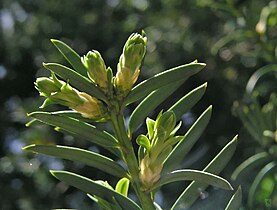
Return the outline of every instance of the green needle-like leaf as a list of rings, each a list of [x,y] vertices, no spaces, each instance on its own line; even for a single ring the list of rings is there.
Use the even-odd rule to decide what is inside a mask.
[[[220,173],[224,168],[230,160],[235,151],[237,143],[237,136],[235,136],[220,152],[205,168],[203,171],[211,173],[216,175]],[[206,184],[201,183],[193,181],[183,192],[172,206],[171,210],[185,209],[190,207],[197,199],[200,195],[199,190],[205,190],[208,185]]]
[[[84,76],[87,76],[87,70],[85,67],[82,63],[80,56],[71,48],[68,45],[61,41],[53,39],[51,39],[51,41],[54,45],[64,57],[72,66],[78,73]]]
[[[81,114],[76,111],[70,110],[64,110],[60,111],[56,111],[50,113],[52,114],[55,114],[60,116],[74,118],[74,119],[90,123],[97,123],[93,120],[88,118],[84,118]],[[30,122],[26,123],[27,128],[28,127],[39,121],[35,119],[31,120]]]
[[[151,146],[150,144],[150,140],[146,137],[148,136],[142,135],[141,135],[137,137],[136,142],[136,143],[144,148],[148,151],[149,151]]]
[[[171,83],[160,88],[149,95],[139,104],[133,112],[130,117],[129,126],[129,132],[130,134],[134,132],[138,127],[152,111],[156,108],[167,98],[179,87],[181,86],[184,81],[180,80],[175,83]]]
[[[164,164],[164,167],[163,172],[167,172],[171,170],[176,168],[181,162],[191,149],[203,132],[208,124],[208,123],[210,119],[212,110],[212,106],[209,107],[209,108],[205,110],[202,114],[191,127],[187,132],[184,137],[174,148],[167,158]]]
[[[99,145],[105,148],[106,147],[115,147],[119,146],[117,141],[113,136],[106,132],[98,129],[94,126],[84,122],[71,118],[61,116],[54,114],[53,114],[46,112],[34,112],[28,115],[42,122],[53,126],[58,127],[68,132],[76,135],[81,138],[83,138],[89,141]]]
[[[238,210],[240,208],[242,200],[242,191],[240,185],[237,190],[233,196],[231,198],[226,208],[224,209],[227,210]]]
[[[154,207],[155,205],[156,210],[162,210],[162,209],[155,201],[154,203]]]
[[[187,64],[177,67],[168,70],[158,74],[142,82],[133,88],[127,97],[125,101],[125,104],[129,104],[134,102],[146,96],[155,90],[169,84],[170,83],[175,83],[180,80],[184,80],[189,77],[197,73],[206,66],[202,63],[198,63],[192,62],[194,63]]]
[[[99,199],[98,197],[98,199],[92,195],[88,194],[87,195],[88,197],[99,205],[102,209],[109,210],[123,210],[120,208],[116,208],[118,207],[113,204],[103,199]]]
[[[233,180],[237,179],[238,176],[242,173],[247,170],[250,170],[260,165],[263,165],[271,160],[271,159],[270,155],[266,152],[263,152],[256,154],[252,156],[239,165],[233,173],[231,179]]]
[[[256,71],[255,72],[250,78],[248,81],[246,88],[246,92],[250,94],[252,93],[259,79],[263,76],[269,73],[272,73],[277,71],[277,65],[275,64],[270,64],[265,66],[264,66]]]
[[[160,180],[153,186],[151,190],[162,186],[166,184],[178,181],[193,180],[198,182],[203,183],[227,190],[231,190],[233,189],[229,182],[226,180],[216,175],[206,172],[197,170],[187,169],[183,169],[181,170],[177,170],[161,176]]]
[[[61,181],[66,183],[67,184],[75,187],[81,190],[86,193],[96,196],[97,196],[111,203],[114,203],[114,198],[122,208],[123,209],[141,210],[141,208],[131,200],[129,198],[122,195],[113,190],[106,187],[94,181],[80,175],[65,171],[51,171],[52,175],[54,176]]]
[[[91,119],[87,118],[84,118],[81,114],[76,111],[70,110],[62,110],[64,111],[59,111],[51,112],[52,114],[56,114],[60,116],[73,118],[78,120],[87,122],[91,123],[95,123],[95,121]]]
[[[143,158],[144,158],[146,150],[144,147],[140,146],[139,145],[138,154],[138,158],[139,164]]]
[[[119,177],[126,177],[127,175],[126,171],[117,163],[111,159],[102,155],[86,150],[73,147],[62,146],[58,145],[53,146],[47,145],[32,145],[28,146],[23,148],[23,149],[31,152],[43,154],[60,158],[79,162],[96,168],[112,175]]]
[[[94,197],[91,195],[87,194],[88,197],[99,205],[101,210],[123,210],[116,200],[114,198],[114,203],[111,203],[105,200],[98,197]]]
[[[55,73],[66,81],[70,82],[69,83],[80,91],[86,92],[88,94],[102,100],[106,101],[106,97],[102,91],[98,88],[87,78],[78,73],[71,69],[65,66],[55,63],[44,63],[43,66],[49,70]]]
[[[248,204],[250,209],[253,209],[254,205],[255,198],[255,194],[259,186],[264,178],[273,171],[277,169],[276,165],[277,164],[273,161],[263,167],[255,178],[250,188],[248,196]]]
[[[207,87],[207,83],[204,83],[204,84],[196,88],[187,94],[174,104],[168,111],[173,111],[175,114],[177,122],[179,120],[180,120],[184,113],[185,113],[189,110],[201,99],[205,92]]]
[[[174,83],[171,83],[153,92],[142,101],[136,108],[133,112],[130,117],[129,126],[129,134],[133,133],[149,114],[163,102],[167,98],[179,87],[184,83],[187,78],[183,79],[185,80],[181,80]],[[190,92],[174,104],[168,111],[174,111],[177,120],[181,119],[182,115],[194,106],[201,98],[204,94],[208,83],[205,83]]]
[[[125,178],[123,178],[119,180],[116,186],[115,191],[127,197],[129,188],[129,183],[130,183],[129,179]]]

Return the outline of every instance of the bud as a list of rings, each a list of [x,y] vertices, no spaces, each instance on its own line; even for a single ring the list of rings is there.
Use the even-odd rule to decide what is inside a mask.
[[[42,106],[42,108],[50,104],[58,104],[69,107],[69,108],[74,110],[80,113],[83,117],[92,119],[97,120],[103,120],[108,118],[106,106],[99,100],[83,92],[79,92],[79,91],[73,88],[67,83],[60,81],[53,74],[51,78],[38,78],[35,84],[37,88],[41,95],[47,98]]]
[[[142,190],[147,190],[151,188],[160,178],[160,176],[163,166],[162,164],[154,164],[156,163],[151,161],[154,161],[148,156],[150,155],[146,155],[142,160],[140,163],[140,172],[139,177],[144,187],[143,187],[144,189]]]
[[[36,82],[35,83],[35,88],[39,91],[41,95],[47,97],[51,95],[51,93],[59,91],[62,85],[62,83],[55,83],[55,81],[45,77],[40,77],[42,78],[37,78]]]
[[[176,117],[174,113],[175,112],[170,111],[163,113],[159,114],[155,123],[155,128],[154,128],[156,132],[157,137],[163,139],[163,141],[169,137],[170,133],[174,130],[176,123]]]
[[[142,36],[142,35],[135,33],[128,38],[128,39],[123,49],[123,53],[121,54],[117,68],[117,73],[115,79],[115,86],[119,94],[126,96],[139,76],[141,63],[144,57],[146,52],[146,48],[147,38]]]
[[[107,109],[105,105],[99,100],[83,92],[79,93],[79,96],[83,98],[84,100],[83,104],[79,105],[75,107],[72,107],[72,109],[80,113],[83,117],[92,119],[97,120],[105,120],[108,118]]]
[[[79,91],[78,91],[70,86],[68,83],[64,83],[64,84],[60,89],[59,91],[53,92],[52,91],[51,95],[47,97],[54,103],[70,107],[71,108],[83,103],[84,101],[79,95]]]
[[[103,59],[98,51],[94,50],[93,51],[89,51],[86,56],[82,57],[82,61],[86,68],[87,68],[88,72],[87,72],[90,79],[97,85],[105,92],[107,91],[108,81],[107,77],[107,73],[106,66]]]
[[[184,138],[181,136],[174,136],[177,131],[180,127],[181,123],[175,127],[176,123],[176,117],[173,111],[169,111],[164,113],[160,112],[157,117],[156,121],[148,119],[147,122],[148,130],[148,134],[150,145],[144,144],[143,145],[144,141],[139,141],[140,146],[146,145],[145,155],[140,162],[140,172],[139,177],[144,186],[144,190],[149,190],[160,178],[160,174],[162,170],[164,162],[168,156],[171,152],[174,144],[178,143],[178,142]]]

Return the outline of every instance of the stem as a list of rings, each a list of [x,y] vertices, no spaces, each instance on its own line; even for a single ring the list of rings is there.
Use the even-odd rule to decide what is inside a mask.
[[[125,124],[122,112],[121,110],[119,111],[112,110],[111,113],[111,119],[116,136],[120,142],[122,155],[127,166],[131,177],[130,181],[137,195],[143,210],[154,210],[156,209],[151,198],[151,197],[150,193],[145,192],[141,190],[141,183],[139,177],[139,167],[138,163],[132,144],[131,140],[129,139],[125,128]]]

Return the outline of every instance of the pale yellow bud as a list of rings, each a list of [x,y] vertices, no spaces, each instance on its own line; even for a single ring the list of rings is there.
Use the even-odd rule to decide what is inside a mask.
[[[153,161],[147,154],[142,160],[140,164],[140,172],[139,176],[144,188],[143,190],[147,190],[151,188],[160,178],[161,170],[162,172],[163,165],[158,164],[160,165],[154,164],[156,163],[151,161]]]
[[[116,89],[117,93],[122,96],[126,96],[129,92],[134,84],[137,80],[140,72],[140,68],[141,64],[146,52],[146,48],[147,40],[145,36],[135,33],[129,37],[124,46],[122,55],[120,57],[119,62],[117,66],[117,73],[114,82]]]
[[[75,107],[70,107],[74,110],[80,113],[83,117],[92,119],[97,120],[105,120],[103,119],[107,118],[107,111],[105,105],[99,100],[83,92],[80,92],[79,95],[84,101],[84,103]]]
[[[105,92],[107,91],[108,82],[107,79],[107,71],[106,66],[103,59],[101,55],[98,51],[94,50],[93,51],[89,51],[86,56],[82,57],[82,61],[86,68],[87,68],[88,72],[87,72],[90,79],[94,82]]]

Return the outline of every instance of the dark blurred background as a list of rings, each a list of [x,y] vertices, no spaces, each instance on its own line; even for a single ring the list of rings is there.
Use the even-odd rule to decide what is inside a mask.
[[[48,74],[42,67],[42,62],[56,62],[68,65],[65,60],[50,42],[50,38],[60,39],[65,42],[81,55],[92,49],[100,51],[107,65],[116,71],[116,66],[124,44],[130,33],[145,30],[148,38],[148,50],[141,73],[140,80],[172,67],[197,60],[207,64],[205,70],[187,81],[172,97],[178,97],[207,81],[209,86],[204,97],[185,117],[183,133],[199,115],[211,104],[213,105],[213,114],[210,124],[193,150],[184,163],[184,167],[202,169],[236,133],[240,133],[240,141],[235,155],[222,175],[228,179],[236,166],[252,154],[255,145],[250,136],[245,132],[239,119],[232,115],[232,104],[243,97],[247,81],[256,70],[265,65],[276,63],[277,22],[276,1],[261,0],[188,0],[184,1],[176,0],[121,0],[85,0],[73,1],[51,0],[1,0],[0,5],[0,166],[0,210],[29,210],[61,208],[96,209],[92,201],[87,198],[85,194],[58,181],[49,174],[49,169],[65,169],[76,172],[96,180],[101,179],[107,180],[113,185],[117,182],[106,174],[82,165],[43,156],[30,154],[20,149],[26,145],[36,143],[53,143],[77,146],[94,150],[100,149],[83,141],[56,132],[50,127],[44,125],[27,128],[24,124],[29,121],[25,114],[38,109],[42,101],[33,85],[36,77]],[[215,189],[209,189],[192,209],[223,209],[231,193],[226,193]],[[157,202],[168,208],[188,183],[179,184],[167,187],[157,194]],[[257,27],[262,10],[271,4],[275,9],[271,18],[266,24],[266,32]],[[263,201],[257,209],[265,209]],[[246,188],[250,184],[246,181],[242,181]],[[167,107],[166,102],[158,108]],[[131,111],[135,105],[129,107]]]

